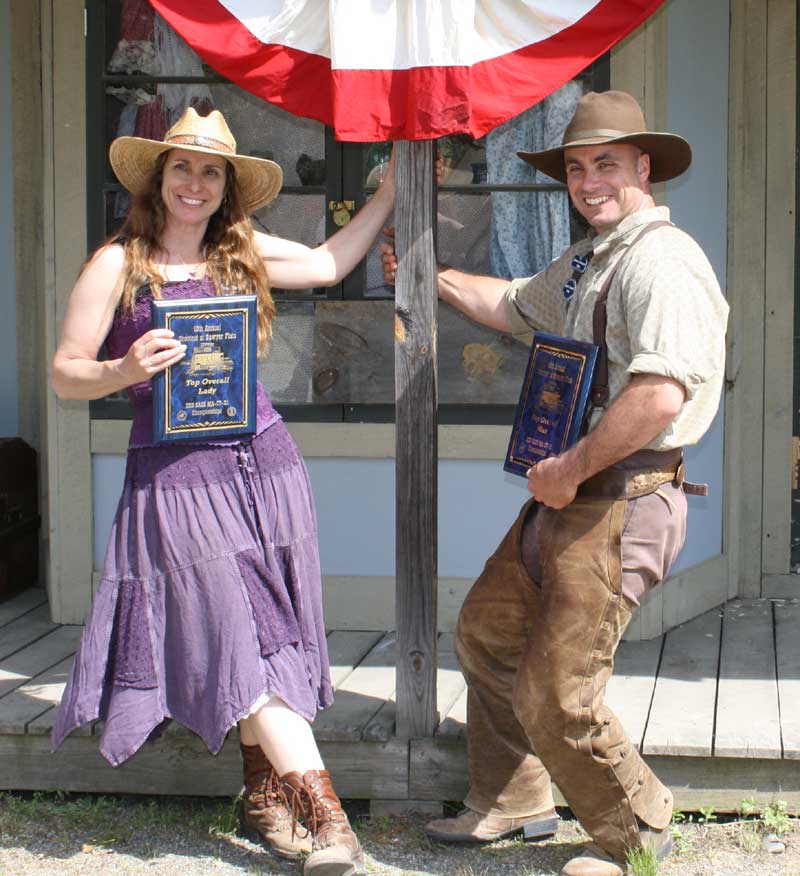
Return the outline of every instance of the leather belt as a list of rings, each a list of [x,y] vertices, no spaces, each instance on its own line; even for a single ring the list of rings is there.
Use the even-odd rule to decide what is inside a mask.
[[[632,499],[654,492],[662,485],[670,483],[683,487],[684,492],[696,495],[708,495],[708,485],[684,481],[684,467],[681,448],[670,451],[640,451],[612,466],[601,471],[585,481],[578,488],[577,496],[589,498],[622,499]]]

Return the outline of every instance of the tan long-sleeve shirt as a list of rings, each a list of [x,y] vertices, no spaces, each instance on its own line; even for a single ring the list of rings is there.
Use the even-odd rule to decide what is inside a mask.
[[[610,403],[636,373],[656,374],[672,378],[684,386],[687,397],[676,419],[646,447],[663,450],[696,443],[708,428],[717,412],[724,375],[725,331],[729,309],[709,261],[695,241],[679,228],[666,226],[654,229],[627,252],[645,224],[669,218],[669,210],[663,206],[632,213],[611,231],[576,243],[535,277],[512,281],[506,294],[505,313],[515,335],[525,336],[537,329],[586,341],[593,342],[592,320],[595,301],[610,272],[619,265],[608,294],[606,342],[608,354]],[[563,287],[573,272],[571,264],[574,255],[584,255],[593,250],[594,254],[571,299],[564,298]],[[595,411],[591,426],[595,426],[603,411]]]

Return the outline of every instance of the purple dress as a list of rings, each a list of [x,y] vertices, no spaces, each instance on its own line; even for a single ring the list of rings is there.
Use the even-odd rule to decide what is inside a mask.
[[[333,700],[324,629],[315,511],[306,469],[288,430],[259,386],[257,435],[230,442],[149,445],[152,408],[150,381],[129,388],[135,411],[123,491],[109,540],[103,573],[51,734],[54,750],[76,727],[99,718],[104,721],[100,752],[115,766],[131,756],[166,719],[174,719],[201,736],[213,754],[219,751],[230,728],[269,695],[276,695],[309,721]],[[124,355],[133,340],[150,329],[150,293],[140,297],[132,315],[117,313],[107,342],[112,357]],[[164,298],[214,295],[207,279],[164,285]]]

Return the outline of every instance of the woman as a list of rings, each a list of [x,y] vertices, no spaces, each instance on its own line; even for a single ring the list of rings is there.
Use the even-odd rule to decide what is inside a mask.
[[[126,387],[135,405],[124,489],[111,534],[104,572],[52,733],[54,749],[76,726],[103,718],[102,754],[115,766],[133,754],[160,725],[172,717],[202,736],[212,752],[218,752],[229,729],[238,722],[244,765],[243,827],[283,857],[297,858],[307,851],[306,876],[342,876],[361,871],[362,853],[322,763],[308,722],[332,701],[324,628],[315,515],[305,467],[284,425],[259,384],[256,435],[241,440],[153,445],[151,376],[182,360],[187,349],[167,330],[150,328],[150,300],[253,292],[257,294],[259,347],[265,349],[275,311],[269,287],[296,288],[336,284],[362,258],[391,211],[394,197],[393,173],[352,221],[316,250],[254,231],[248,217],[278,194],[283,174],[274,162],[236,154],[236,143],[218,110],[202,118],[190,107],[161,141],[122,136],[112,144],[109,157],[119,180],[135,197],[122,231],[88,260],[72,292],[52,370],[52,385],[61,398],[95,399]],[[293,824],[299,813],[313,833],[313,842]],[[96,359],[104,339],[111,358]]]

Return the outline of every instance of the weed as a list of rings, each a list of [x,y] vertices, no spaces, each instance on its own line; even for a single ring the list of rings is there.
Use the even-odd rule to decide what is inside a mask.
[[[436,842],[429,837],[425,832],[424,827],[424,820],[414,819],[409,824],[409,837],[412,842],[414,848],[419,851],[432,852],[436,850],[437,846]]]
[[[738,839],[740,847],[749,854],[756,854],[762,849],[762,835],[757,821],[749,821],[741,824]]]
[[[656,855],[654,849],[640,847],[629,850],[626,856],[631,876],[657,876],[658,865]]]
[[[356,832],[362,835],[367,839],[379,845],[386,845],[395,844],[400,836],[405,830],[408,823],[406,819],[386,814],[359,817],[356,823]]]
[[[55,808],[55,814],[59,815],[67,826],[83,832],[113,832],[122,819],[127,821],[127,817],[122,818],[124,806],[120,801],[102,795],[97,796],[83,796],[58,804]],[[50,801],[42,801],[52,813],[54,807]]]
[[[683,823],[687,821],[687,816],[682,810],[678,809],[674,809],[672,815],[672,819],[673,823],[678,824]]]
[[[713,807],[709,806],[710,807],[701,807],[699,810],[698,823],[702,825],[706,825],[717,820],[717,816]]]
[[[744,819],[752,816],[757,813],[758,805],[754,798],[746,798],[741,801],[739,809],[739,813]]]
[[[388,815],[375,815],[363,820],[365,820],[369,825],[370,829],[379,834],[383,834],[393,832],[395,825],[394,819]]]
[[[222,836],[229,836],[235,834],[238,828],[238,812],[241,795],[217,803],[216,810],[211,812],[211,824],[207,823],[207,812],[192,814],[200,827],[200,821],[199,814],[203,816],[202,822],[207,824],[208,834],[213,837]]]
[[[786,812],[787,805],[785,801],[778,800],[770,804],[764,811],[761,817],[766,828],[770,831],[780,836],[786,833],[789,827],[789,817]]]
[[[470,864],[466,864],[458,867],[453,871],[453,876],[489,876],[489,870],[485,867],[476,867]]]
[[[677,855],[685,855],[689,850],[690,844],[686,837],[684,836],[679,824],[673,823],[670,827],[670,833],[673,843],[673,847]]]

